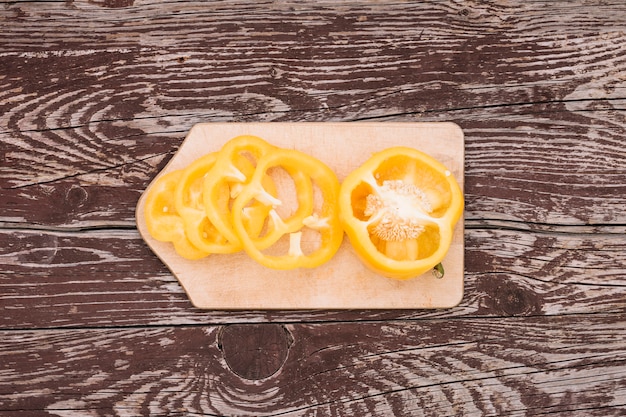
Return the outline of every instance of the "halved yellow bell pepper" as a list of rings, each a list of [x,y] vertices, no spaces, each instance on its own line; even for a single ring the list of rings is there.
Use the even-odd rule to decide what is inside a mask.
[[[172,242],[177,253],[184,258],[193,260],[202,258],[208,255],[209,253],[198,248],[188,239],[185,233],[185,229],[183,219],[176,210],[175,197],[175,190],[177,185],[180,181],[183,174],[183,170],[176,170],[158,177],[150,189],[145,199],[144,210],[144,215],[147,228],[151,236],[158,241],[167,242]]]
[[[232,223],[234,231],[239,238],[247,254],[262,265],[275,269],[314,268],[331,259],[337,251],[343,239],[343,231],[339,219],[338,195],[340,184],[334,172],[327,166],[316,158],[295,150],[283,149],[275,149],[261,157],[257,162],[256,172],[234,201],[232,208]],[[243,220],[247,207],[257,200],[271,207],[264,229],[259,235],[247,228]],[[281,195],[268,198],[261,180],[267,175],[273,175],[282,180],[280,189],[293,189],[291,195],[296,200],[287,202],[287,198],[281,199]]]
[[[454,227],[462,215],[464,204],[462,192],[455,178],[445,166],[430,156],[413,148],[392,147],[375,154],[361,166],[346,177],[341,187],[339,201],[342,224],[356,253],[369,268],[384,276],[399,279],[408,279],[419,275],[433,268],[442,261],[451,245]]]

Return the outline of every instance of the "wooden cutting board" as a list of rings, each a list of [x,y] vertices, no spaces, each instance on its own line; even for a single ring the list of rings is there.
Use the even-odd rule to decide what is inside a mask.
[[[376,275],[361,264],[346,237],[337,255],[328,263],[317,268],[286,271],[278,271],[265,268],[252,260],[244,252],[225,255],[211,255],[201,260],[189,261],[178,256],[170,244],[156,241],[147,233],[143,211],[145,192],[137,204],[136,215],[138,230],[151,249],[168,267],[180,282],[194,306],[205,309],[381,309],[447,308],[457,305],[463,297],[464,259],[464,233],[463,218],[457,224],[452,245],[444,261],[445,276],[439,280],[431,272],[407,281],[400,281]],[[298,149],[320,159],[335,171],[340,181],[377,151],[399,145],[413,147],[429,154],[444,164],[454,174],[462,189],[464,182],[464,139],[462,130],[454,123],[206,123],[196,125],[191,129],[179,150],[160,174],[185,167],[203,154],[217,151],[229,140],[238,135],[247,134],[256,135],[277,146]]]

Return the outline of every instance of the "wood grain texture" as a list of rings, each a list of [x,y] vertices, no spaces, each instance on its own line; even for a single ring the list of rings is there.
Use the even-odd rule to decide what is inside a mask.
[[[251,415],[522,416],[620,416],[626,414],[626,147],[626,7],[622,1],[518,2],[458,0],[421,2],[335,1],[299,2],[72,0],[0,2],[0,375],[0,414],[11,416]],[[134,208],[142,191],[175,153],[189,128],[198,122],[295,121],[364,121],[453,121],[462,127],[466,138],[465,296],[458,308],[430,311],[201,311],[193,308],[175,279],[143,243],[135,229]]]
[[[626,356],[623,341],[626,334],[623,325],[614,315],[511,318],[494,321],[466,318],[420,322],[309,324],[286,325],[281,332],[292,340],[285,365],[268,377],[251,380],[237,376],[224,360],[224,338],[216,327],[167,327],[135,329],[2,332],[11,347],[0,349],[3,366],[0,407],[7,412],[44,410],[52,415],[69,416],[88,410],[96,415],[109,412],[119,415],[291,415],[384,415],[407,416],[474,415],[528,415],[619,416],[626,410],[626,387],[622,378]],[[273,349],[254,350],[256,356],[273,355]]]
[[[41,328],[110,327],[242,323],[246,322],[351,321],[452,318],[468,315],[497,319],[504,316],[618,313],[626,311],[626,282],[623,271],[626,266],[626,234],[583,235],[499,230],[469,229],[466,233],[465,296],[457,308],[430,311],[424,310],[379,311],[360,310],[344,312],[322,310],[284,311],[203,311],[193,308],[180,285],[143,242],[137,232],[115,231],[74,232],[0,231],[0,240],[7,243],[0,251],[3,268],[0,274],[0,327],[7,329]]]

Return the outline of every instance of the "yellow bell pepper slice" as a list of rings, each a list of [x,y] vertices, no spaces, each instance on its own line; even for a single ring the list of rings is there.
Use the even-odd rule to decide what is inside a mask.
[[[314,208],[313,184],[309,175],[296,169],[280,167],[281,172],[270,174],[270,171],[279,171],[278,167],[272,167],[262,178],[261,183],[251,180],[242,191],[233,204],[233,210],[240,207],[241,222],[246,231],[245,236],[250,238],[256,248],[260,250],[266,249],[276,243],[284,235],[300,229],[304,219],[310,217]],[[269,192],[265,179],[272,178],[273,174],[282,184],[283,192],[274,194]],[[266,209],[263,214],[262,227],[258,228],[258,221],[250,222],[249,218],[253,216],[252,210],[260,204]],[[231,224],[241,242],[241,235],[232,222],[232,211],[231,214]],[[246,201],[237,205],[236,200]],[[268,200],[268,194],[272,195],[272,199]],[[258,208],[254,215],[259,216]]]
[[[217,158],[217,153],[210,153],[199,158],[185,168],[175,190],[175,206],[177,211],[182,218],[186,235],[193,244],[200,249],[209,253],[232,253],[240,250],[241,246],[238,241],[232,242],[227,240],[213,225],[206,215],[203,198],[203,184],[205,176],[214,165]]]
[[[338,195],[340,184],[334,172],[327,166],[316,158],[295,150],[283,149],[276,149],[260,157],[254,175],[235,200],[232,209],[232,224],[235,232],[239,237],[247,254],[259,263],[269,268],[285,270],[302,267],[307,268],[314,268],[330,260],[338,250],[343,238],[343,231],[339,219]],[[265,203],[273,207],[269,212],[265,230],[260,236],[256,236],[247,229],[242,219],[247,208],[252,201],[266,201],[262,180],[265,175],[277,174],[278,171],[288,175],[291,185],[283,188],[294,188],[293,193],[296,201],[287,203],[292,207],[281,207],[287,204],[279,196]],[[287,209],[282,218],[279,212],[281,208]]]
[[[439,264],[445,256],[452,242],[454,226],[462,215],[464,204],[462,192],[455,178],[445,166],[430,156],[413,148],[393,147],[377,153],[346,177],[341,186],[339,201],[342,225],[355,251],[366,266],[383,276],[399,279],[407,279],[418,276]]]
[[[206,216],[218,231],[229,241],[239,243],[239,239],[234,230],[231,223],[231,212],[230,207],[233,201],[253,176],[258,159],[276,148],[260,138],[252,135],[241,135],[230,140],[222,147],[213,166],[204,178],[203,187],[203,200]],[[268,179],[264,178],[264,183],[267,189],[261,206],[257,205],[246,212],[247,220],[253,224],[260,231],[261,225],[254,219],[263,214],[263,209],[268,201],[273,201],[275,189]]]
[[[183,174],[182,170],[176,170],[163,175],[157,178],[145,197],[144,214],[147,229],[151,236],[158,241],[167,242],[172,242],[177,253],[181,256],[187,259],[194,260],[202,258],[208,255],[209,253],[198,248],[186,237],[183,219],[176,210],[175,198],[174,196],[176,187],[180,180]]]
[[[183,174],[175,190],[175,203],[177,211],[183,219],[186,235],[195,246],[210,253],[233,253],[243,249],[239,241],[230,241],[220,233],[207,216],[203,196],[205,180],[211,171],[218,157],[218,153],[212,153],[203,156],[194,161],[183,170]],[[258,234],[263,226],[263,222],[269,211],[267,207],[259,203],[250,207],[245,218],[246,227]],[[220,194],[214,204],[226,212],[230,203],[230,191],[228,186],[219,187]],[[255,168],[247,159],[240,162],[245,175],[251,176]],[[275,185],[270,178],[264,178],[264,184],[269,193],[276,193]]]

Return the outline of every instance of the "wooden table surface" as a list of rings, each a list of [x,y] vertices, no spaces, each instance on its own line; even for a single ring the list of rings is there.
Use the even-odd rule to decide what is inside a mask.
[[[366,416],[621,416],[626,414],[626,8],[623,0],[591,1],[326,1],[305,2],[71,0],[45,2],[1,1],[0,12],[0,416],[222,416]],[[135,206],[144,189],[176,152],[189,129],[200,122],[302,122],[306,121],[455,122],[465,132],[465,294],[459,307],[436,310],[203,311],[193,307],[176,279],[140,238],[135,221]]]

